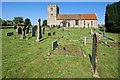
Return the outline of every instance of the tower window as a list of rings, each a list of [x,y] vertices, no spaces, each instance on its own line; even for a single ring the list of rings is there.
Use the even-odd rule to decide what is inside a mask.
[[[51,11],[53,11],[53,8],[51,8]]]

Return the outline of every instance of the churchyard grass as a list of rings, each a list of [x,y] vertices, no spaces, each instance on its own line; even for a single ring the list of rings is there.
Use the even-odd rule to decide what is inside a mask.
[[[89,54],[92,54],[92,37],[90,34],[90,29],[83,29],[82,32],[82,36],[80,33],[80,29],[78,28],[72,28],[71,30],[67,30],[63,31],[60,29],[54,28],[56,29],[49,30],[45,30],[45,34],[41,36],[45,39],[41,42],[36,42],[36,37],[38,36],[32,37],[31,38],[31,34],[28,34],[27,37],[29,37],[29,40],[20,40],[21,35],[16,33],[17,32],[13,29],[2,29],[2,77],[5,78],[93,78],[91,69],[91,65],[89,59]],[[98,55],[98,72],[100,77],[103,78],[107,78],[118,77],[118,47],[112,48],[114,47],[109,47],[104,44],[99,44]],[[118,38],[118,34],[107,33],[105,34],[114,40],[118,41],[117,38]],[[50,51],[52,50],[52,42],[54,41],[57,40],[58,42],[58,47],[54,51]],[[53,32],[55,31],[56,32],[55,37],[47,37],[47,33],[49,32]],[[83,45],[82,40],[82,39],[85,35],[87,41],[86,46]],[[6,36],[7,31],[8,32],[14,32],[14,35],[12,36]],[[81,54],[81,48],[82,50],[86,56],[87,57],[83,57]],[[67,48],[65,49],[67,50],[63,50],[63,47]],[[48,57],[48,53],[51,53],[50,57],[49,55]],[[71,41],[73,40],[79,40],[77,41]],[[61,36],[64,36],[62,39]],[[99,29],[96,30],[99,31]]]

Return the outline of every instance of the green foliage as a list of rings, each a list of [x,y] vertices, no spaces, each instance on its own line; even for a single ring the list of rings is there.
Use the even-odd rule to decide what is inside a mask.
[[[13,21],[9,20],[6,21],[8,26],[11,26],[13,23]]]
[[[7,21],[3,20],[2,21],[2,26],[7,26]]]
[[[2,20],[0,17],[0,25],[5,26],[12,26],[13,25],[13,21],[9,20]]]
[[[115,2],[117,3],[114,3],[110,5],[108,4],[106,8],[105,21],[105,26],[107,30],[107,31],[112,32],[120,32],[120,2]]]
[[[0,17],[0,25],[2,25],[2,19]]]
[[[47,26],[47,20],[44,20],[42,24],[42,26]]]
[[[14,17],[13,21],[15,24],[19,24],[24,22],[23,17]]]
[[[30,19],[26,18],[25,21],[25,26],[31,26],[31,23]]]

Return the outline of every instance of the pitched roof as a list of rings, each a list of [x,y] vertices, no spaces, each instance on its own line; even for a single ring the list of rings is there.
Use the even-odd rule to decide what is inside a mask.
[[[97,20],[97,18],[96,14],[58,14],[57,19],[58,20],[73,20],[77,19],[84,20]]]

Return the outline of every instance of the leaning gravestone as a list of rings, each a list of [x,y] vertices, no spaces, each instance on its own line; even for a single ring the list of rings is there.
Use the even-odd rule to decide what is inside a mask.
[[[31,30],[31,35],[32,37],[35,36],[35,27],[32,27]]]
[[[20,27],[18,27],[18,34],[22,34],[22,28]]]
[[[52,42],[52,50],[56,50],[55,49],[58,45],[56,40]]]
[[[97,69],[97,64],[98,52],[98,42],[99,44],[98,40],[99,40],[97,35],[96,34],[96,33],[93,34],[93,38],[92,51],[92,63],[94,74],[96,73]]]
[[[13,34],[13,32],[7,32],[6,36],[7,35],[8,36],[12,36]]]

